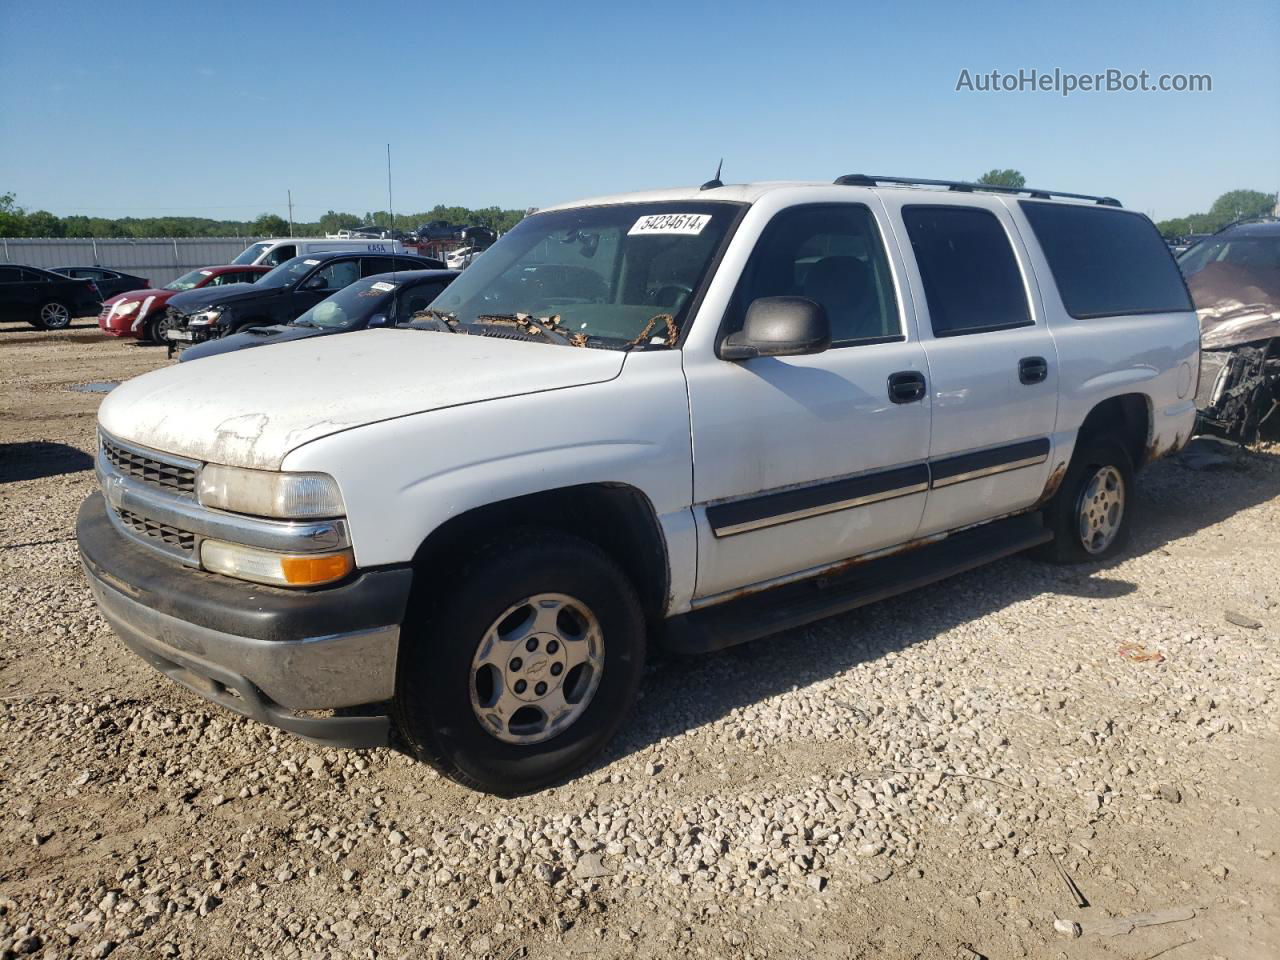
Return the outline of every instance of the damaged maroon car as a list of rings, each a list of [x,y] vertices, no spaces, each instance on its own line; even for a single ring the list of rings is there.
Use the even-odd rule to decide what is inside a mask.
[[[1265,424],[1274,429],[1280,417],[1273,417],[1280,405],[1280,218],[1269,217],[1237,222],[1196,244],[1178,259],[1200,318],[1202,347],[1200,381],[1197,393],[1198,433],[1214,435],[1249,446],[1257,442]]]

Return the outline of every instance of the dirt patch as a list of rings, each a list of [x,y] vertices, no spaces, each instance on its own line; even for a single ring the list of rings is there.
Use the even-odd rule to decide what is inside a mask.
[[[608,755],[574,782],[508,802],[467,792],[394,750],[334,753],[222,712],[165,680],[124,649],[98,614],[79,570],[72,528],[77,505],[93,488],[94,415],[102,396],[69,391],[69,385],[125,379],[166,363],[165,352],[75,332],[0,339],[0,850],[0,950],[54,957],[620,957],[1005,958],[1261,958],[1280,954],[1280,840],[1275,783],[1280,782],[1280,563],[1280,456],[1250,453],[1227,471],[1192,471],[1171,458],[1143,474],[1132,551],[1112,565],[1056,569],[1019,557],[885,603],[714,656],[652,663],[639,707]]]

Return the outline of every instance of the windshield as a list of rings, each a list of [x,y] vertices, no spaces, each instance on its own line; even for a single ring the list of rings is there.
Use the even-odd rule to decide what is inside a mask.
[[[349,285],[305,312],[292,322],[302,326],[312,326],[324,329],[343,329],[361,322],[385,307],[398,284],[390,281],[366,279]]]
[[[259,242],[251,245],[233,260],[231,264],[238,265],[242,265],[253,264],[257,259],[271,244],[268,242]]]
[[[302,256],[296,257],[281,264],[259,278],[254,285],[267,288],[288,286],[296,282],[320,263],[320,259]]]
[[[581,208],[543,213],[526,218],[480,257],[432,303],[432,310],[451,315],[463,324],[488,323],[486,318],[525,314],[543,318],[557,315],[564,333],[608,340],[631,341],[647,330],[658,336],[668,336],[668,315],[678,329],[696,291],[741,205],[728,203],[682,201]]]
[[[178,291],[186,291],[194,288],[211,275],[211,272],[206,270],[195,270],[181,276],[172,281],[164,286],[163,289]]]
[[[1203,240],[1187,251],[1179,260],[1179,265],[1185,277],[1190,278],[1211,264],[1220,263],[1231,264],[1248,270],[1266,273],[1280,271],[1280,233],[1275,236],[1224,236]]]

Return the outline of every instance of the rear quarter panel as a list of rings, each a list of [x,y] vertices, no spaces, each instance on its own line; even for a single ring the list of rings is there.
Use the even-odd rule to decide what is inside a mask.
[[[1180,449],[1190,438],[1195,420],[1195,390],[1199,364],[1199,324],[1194,310],[1077,319],[1066,310],[1051,270],[1032,229],[1016,202],[1004,201],[1025,246],[1059,357],[1059,402],[1053,454],[1055,468],[1069,463],[1080,425],[1096,406],[1109,398],[1140,393],[1147,401],[1149,427],[1142,464]]]

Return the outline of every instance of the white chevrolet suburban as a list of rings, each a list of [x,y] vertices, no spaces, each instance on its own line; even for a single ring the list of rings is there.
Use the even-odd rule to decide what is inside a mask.
[[[1123,546],[1132,514],[1134,470],[1186,443],[1194,423],[1199,329],[1182,277],[1151,221],[1107,198],[853,174],[829,183],[719,184],[602,198],[545,210],[523,220],[407,326],[239,352],[149,373],[119,386],[101,405],[96,465],[102,488],[82,505],[77,530],[85,571],[104,615],[129,647],[171,678],[229,709],[323,743],[364,748],[388,742],[393,722],[412,751],[464,785],[509,795],[561,780],[606,744],[634,702],[650,642],[683,652],[709,651],[849,609],[1033,547],[1053,561],[1102,561]]]

